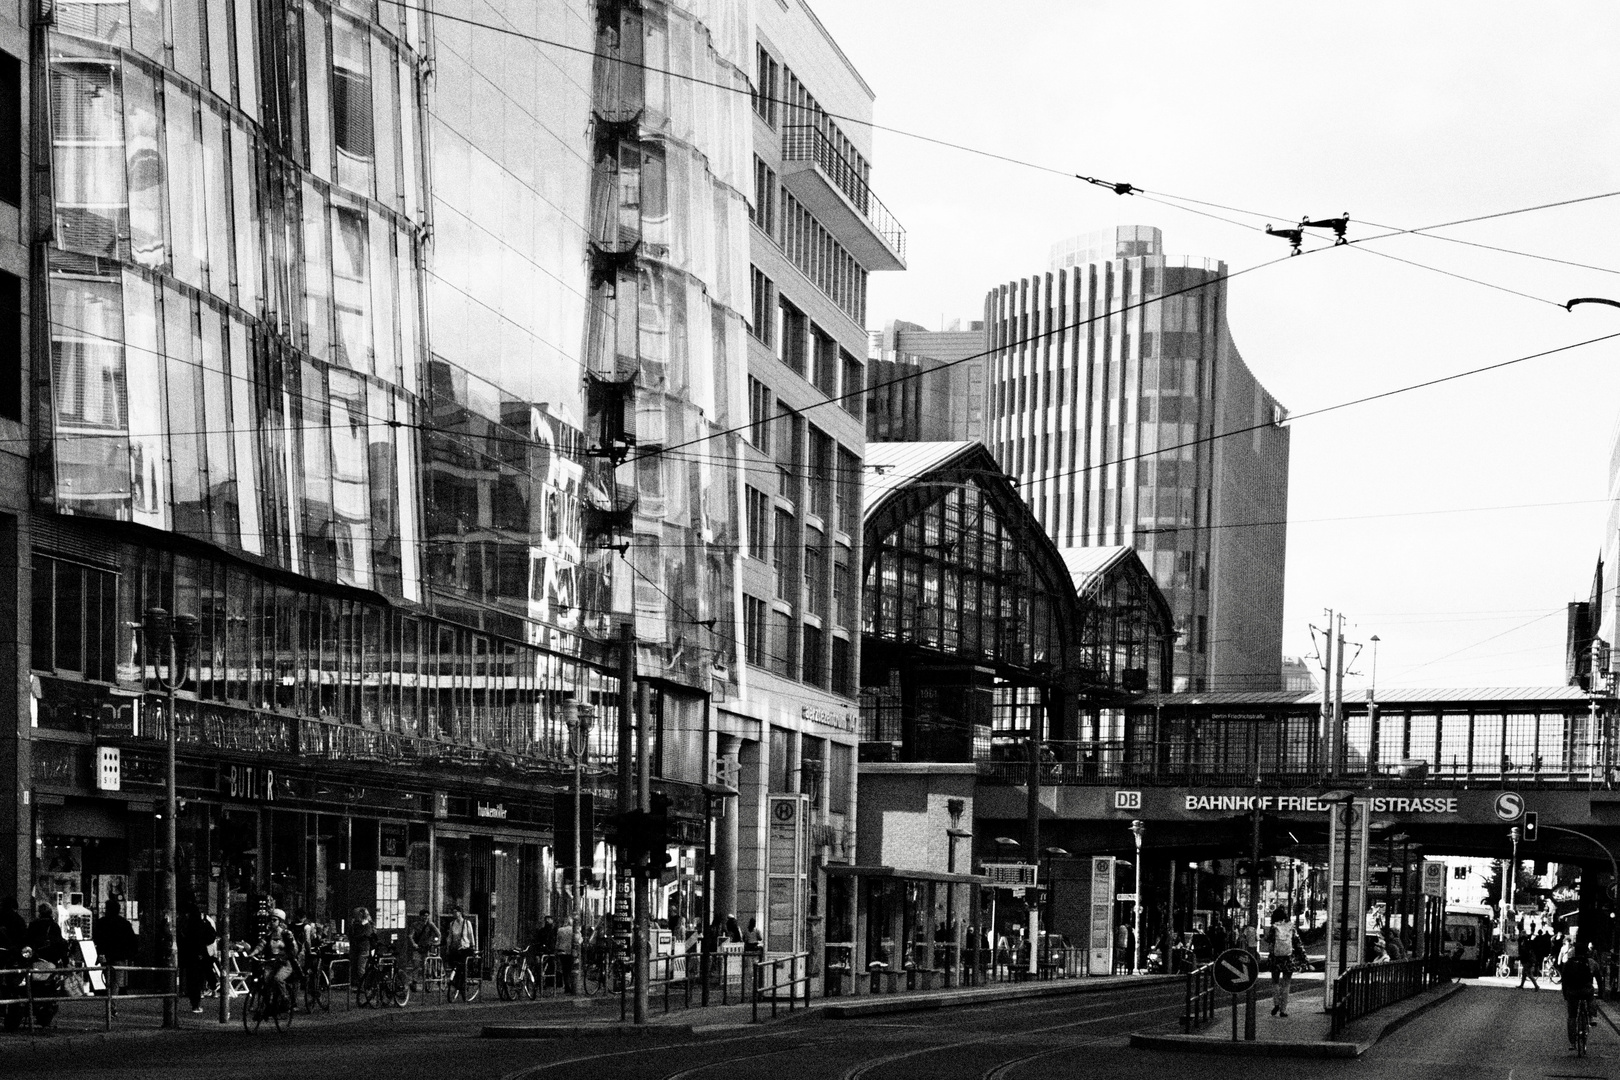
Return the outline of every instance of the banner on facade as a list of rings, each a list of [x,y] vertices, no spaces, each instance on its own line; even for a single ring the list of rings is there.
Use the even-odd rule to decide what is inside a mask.
[[[1341,967],[1349,968],[1362,962],[1365,933],[1367,844],[1370,819],[1368,799],[1333,804],[1328,851],[1329,901],[1324,1008],[1333,1008],[1334,981]],[[1342,963],[1341,958],[1341,922],[1343,926]]]
[[[1110,856],[1092,857],[1088,962],[1088,973],[1095,975],[1107,975],[1113,971],[1113,920],[1116,859]]]

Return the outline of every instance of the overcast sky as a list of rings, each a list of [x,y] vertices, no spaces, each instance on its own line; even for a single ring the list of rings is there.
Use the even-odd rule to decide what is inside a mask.
[[[1226,221],[885,132],[876,135],[874,189],[908,231],[909,271],[872,276],[869,325],[900,317],[937,329],[943,320],[979,318],[989,287],[1046,270],[1049,244],[1065,235],[1132,222],[1162,227],[1166,252],[1224,259],[1233,273],[1287,252],[1262,226],[1350,212],[1352,238],[1620,191],[1620,8],[1612,3],[1153,2],[813,0],[812,7],[877,94],[877,122],[1062,170],[1137,185],[1154,197],[1204,200],[1264,216],[1197,207]],[[1563,683],[1566,602],[1587,597],[1606,526],[1609,446],[1620,409],[1620,339],[1293,423],[1284,651],[1308,656],[1325,607],[1345,611],[1352,640],[1379,636],[1379,686],[1525,686]],[[1620,308],[1560,306],[1572,296],[1620,296],[1620,196],[1444,229],[1442,235],[1590,266],[1586,269],[1411,235],[1302,256],[1246,274],[1229,283],[1231,331],[1249,368],[1293,414],[1620,331]]]

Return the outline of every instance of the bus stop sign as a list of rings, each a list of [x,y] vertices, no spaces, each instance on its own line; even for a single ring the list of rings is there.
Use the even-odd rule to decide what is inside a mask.
[[[1241,949],[1229,949],[1222,952],[1215,960],[1213,976],[1217,988],[1232,995],[1244,994],[1259,981],[1259,969],[1257,959],[1250,953]]]

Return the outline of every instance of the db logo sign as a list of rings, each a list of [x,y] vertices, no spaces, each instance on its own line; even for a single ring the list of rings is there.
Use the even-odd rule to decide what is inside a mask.
[[[1125,791],[1121,790],[1114,793],[1114,809],[1119,810],[1128,810],[1133,811],[1141,809],[1141,791]]]
[[[1512,792],[1503,792],[1497,796],[1494,806],[1496,815],[1504,821],[1516,821],[1524,815],[1524,801],[1518,793]]]

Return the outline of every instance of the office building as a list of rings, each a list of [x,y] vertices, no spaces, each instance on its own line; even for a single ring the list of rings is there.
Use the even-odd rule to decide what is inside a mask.
[[[958,320],[945,330],[931,331],[912,323],[896,320],[870,335],[868,357],[867,439],[871,441],[909,442],[984,441],[986,437],[987,381],[983,321],[975,320],[964,330]]]
[[[868,274],[904,269],[905,233],[877,196],[871,181],[873,93],[805,3],[755,4],[750,226],[748,281],[752,292],[745,369],[748,424],[736,489],[744,508],[746,548],[740,575],[744,652],[741,694],[715,697],[714,718],[721,775],[740,790],[734,811],[729,799],[716,832],[716,904],[743,921],[757,917],[768,952],[811,951],[818,969],[826,908],[825,867],[854,860],[855,753],[860,632],[861,498]],[[784,836],[788,822],[809,842]]]
[[[1176,619],[1175,686],[1191,690],[1277,689],[1280,673],[1289,436],[1284,411],[1249,372],[1227,328],[1225,264],[1216,260],[1165,256],[1157,228],[1128,225],[1056,244],[1049,271],[995,288],[987,295],[985,317],[991,363],[989,443],[1003,467],[1014,476],[1040,522],[1061,548],[1133,545],[1171,603]]]

